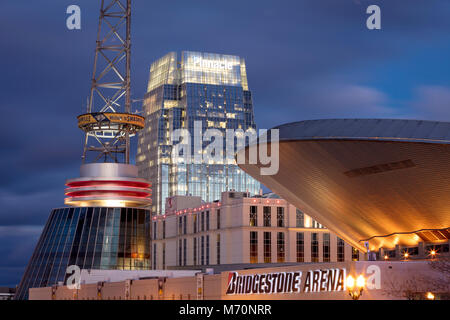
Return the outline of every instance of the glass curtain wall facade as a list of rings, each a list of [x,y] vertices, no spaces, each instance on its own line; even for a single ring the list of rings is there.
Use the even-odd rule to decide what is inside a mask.
[[[153,182],[152,211],[156,214],[165,214],[165,198],[175,195],[185,195],[200,196],[204,201],[209,202],[220,199],[221,192],[233,189],[237,191],[247,191],[251,194],[257,194],[261,184],[243,172],[235,163],[235,158],[226,158],[225,144],[222,161],[194,163],[186,163],[172,160],[172,150],[171,133],[177,129],[187,129],[191,136],[192,158],[194,157],[194,124],[199,121],[203,133],[208,129],[217,129],[225,134],[226,129],[242,130],[257,129],[255,125],[251,92],[248,88],[245,60],[237,56],[184,51],[179,60],[177,53],[172,52],[161,58],[151,65],[148,89],[144,99],[143,111],[146,119],[145,129],[139,133],[138,149],[136,162],[139,169],[139,176]],[[202,153],[210,141],[201,143]]]
[[[66,274],[67,266],[76,265],[81,269],[145,270],[150,268],[150,211],[145,209],[125,208],[112,208],[84,207],[82,208],[60,208],[52,211],[17,290],[16,299],[28,299],[28,288],[52,286],[66,280],[70,274]]]

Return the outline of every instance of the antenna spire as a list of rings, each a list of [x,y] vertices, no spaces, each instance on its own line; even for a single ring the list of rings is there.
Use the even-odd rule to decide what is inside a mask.
[[[112,162],[129,164],[130,159],[130,137],[144,127],[144,118],[131,113],[130,80],[131,42],[131,0],[102,0],[101,4],[91,87],[87,109],[87,113],[78,116],[78,126],[86,133],[82,160],[83,164],[87,162]]]

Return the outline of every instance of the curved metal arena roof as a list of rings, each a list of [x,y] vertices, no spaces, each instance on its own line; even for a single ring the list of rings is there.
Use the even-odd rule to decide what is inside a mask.
[[[381,247],[393,249],[396,245],[415,246],[419,241],[433,242],[448,241],[450,235],[450,122],[382,119],[328,119],[296,122],[278,126],[280,138],[279,149],[279,172],[274,175],[261,175],[261,164],[247,164],[238,164],[241,168],[276,193],[327,227],[349,243],[364,251],[364,242],[369,241],[371,251]]]

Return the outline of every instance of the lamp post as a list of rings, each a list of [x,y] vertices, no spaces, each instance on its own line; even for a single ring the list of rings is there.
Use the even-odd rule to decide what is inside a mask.
[[[435,258],[437,253],[436,250],[432,249],[430,252],[430,255],[433,260]]]
[[[403,255],[404,259],[404,260],[408,260],[409,256],[409,254],[406,250]]]
[[[354,280],[353,276],[349,275],[346,280],[346,284],[349,295],[351,296],[353,300],[357,300],[361,297],[365,284],[365,279],[362,274],[358,276],[355,284],[355,278]]]

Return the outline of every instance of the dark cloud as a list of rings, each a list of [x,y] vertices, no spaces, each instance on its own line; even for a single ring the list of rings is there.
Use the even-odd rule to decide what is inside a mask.
[[[27,263],[30,258],[36,243],[42,230],[41,226],[20,225],[18,226],[0,226],[0,255],[2,258],[0,261],[0,284],[3,286],[8,286],[13,287],[19,283]]]
[[[240,55],[246,59],[249,84],[253,94],[256,120],[259,127],[266,128],[295,120],[340,117],[410,117],[448,119],[450,54],[450,2],[439,0],[385,0],[359,0],[225,1],[137,1],[133,2],[132,35],[132,97],[139,100],[145,93],[150,63],[170,51],[192,50]],[[5,227],[28,225],[43,226],[51,209],[62,204],[65,179],[78,176],[82,147],[82,134],[76,126],[76,116],[84,112],[90,85],[100,1],[85,0],[37,1],[21,1],[7,0],[2,2],[0,22],[2,74],[0,78],[2,121],[0,128],[3,146],[0,161],[0,254],[13,264],[0,264],[0,285],[16,283],[31,253],[37,233],[28,229],[21,230],[22,241],[7,240]],[[70,31],[65,28],[66,8],[72,4],[80,5],[82,12],[82,31]],[[382,11],[382,30],[370,31],[365,27],[366,9],[369,4],[378,4]],[[12,256],[12,252],[19,252],[23,259]]]

